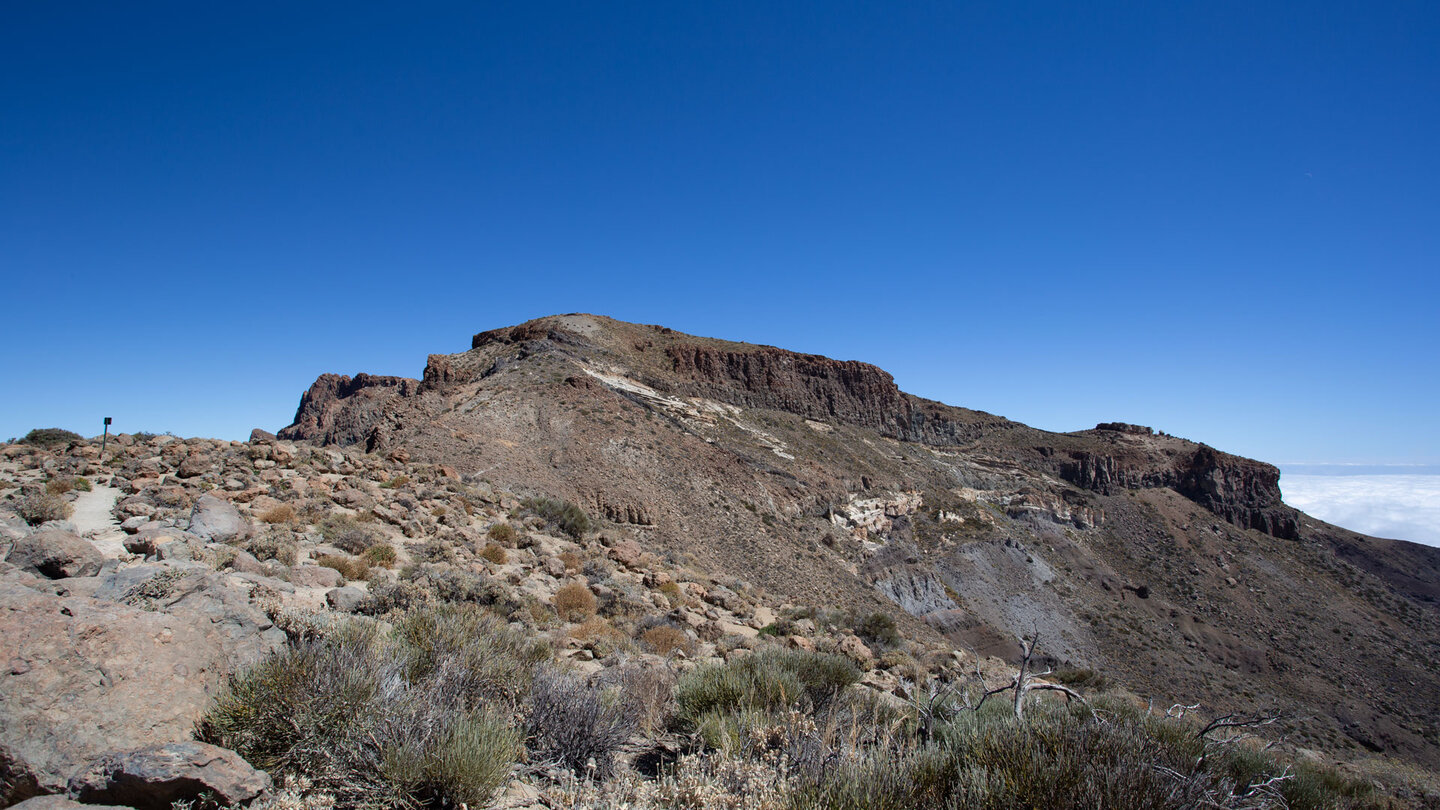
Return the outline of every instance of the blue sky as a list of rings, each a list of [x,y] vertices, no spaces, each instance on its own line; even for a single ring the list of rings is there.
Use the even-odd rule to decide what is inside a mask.
[[[719,3],[105,4],[6,3],[0,19],[0,266],[7,296],[0,332],[0,438],[51,424],[94,434],[106,414],[121,428],[236,438],[289,423],[302,390],[321,372],[419,374],[427,353],[465,350],[472,332],[559,312],[583,311],[880,364],[910,392],[1064,431],[1112,420],[1139,422],[1270,462],[1440,464],[1437,283],[1440,243],[1440,5],[1432,3]]]

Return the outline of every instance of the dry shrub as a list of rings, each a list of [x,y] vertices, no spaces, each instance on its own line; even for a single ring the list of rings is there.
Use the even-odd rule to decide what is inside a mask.
[[[518,533],[512,526],[507,523],[496,523],[489,528],[487,532],[487,537],[491,540],[504,545],[513,547],[518,541]]]
[[[560,587],[551,602],[558,614],[564,621],[581,622],[595,615],[597,608],[597,599],[585,584],[578,582],[572,582]]]
[[[650,648],[655,653],[663,656],[679,650],[689,654],[692,650],[690,640],[683,631],[670,625],[657,625],[644,631],[640,637],[640,641]]]
[[[293,536],[286,530],[270,529],[245,541],[244,548],[258,560],[275,560],[286,566],[294,566],[298,559],[299,546]]]
[[[527,736],[531,750],[543,760],[552,761],[577,773],[603,778],[609,777],[614,771],[614,756],[636,728],[636,720],[616,692],[588,686],[571,675],[543,668],[535,677],[528,707]]]
[[[68,478],[54,478],[46,482],[45,489],[46,492],[53,495],[62,495],[71,491],[74,487],[72,480]]]
[[[77,477],[72,480],[73,489],[77,491],[88,492],[92,491],[93,487],[92,483],[88,478],[82,477]]]
[[[258,516],[259,520],[265,523],[271,524],[292,523],[296,522],[297,516],[295,509],[290,504],[280,504],[264,511]]]
[[[39,525],[49,521],[68,519],[73,513],[73,506],[58,495],[46,492],[35,492],[22,499],[16,508],[17,514],[30,525]]]
[[[508,555],[504,547],[494,542],[488,544],[478,553],[482,558],[498,565],[504,565],[508,560]]]
[[[595,616],[573,628],[569,635],[602,657],[616,651],[633,648],[633,643],[627,634],[615,627],[607,620],[601,617]]]
[[[378,528],[363,522],[359,519],[341,515],[333,515],[322,520],[318,527],[321,534],[326,542],[350,554],[360,554],[381,540],[381,533]]]
[[[581,556],[576,551],[563,551],[558,558],[563,562],[567,571],[572,572],[577,572],[581,570],[583,563]]]
[[[355,581],[369,579],[371,564],[362,557],[353,557],[338,555],[323,554],[315,560],[318,565],[336,570],[347,580]]]
[[[668,580],[660,585],[658,590],[668,598],[673,608],[684,604],[685,600],[682,590],[677,582],[673,580]]]
[[[393,547],[384,543],[379,543],[368,548],[363,552],[362,557],[373,566],[388,568],[393,567],[397,560],[397,553]]]
[[[32,429],[19,442],[51,449],[65,447],[83,441],[83,437],[74,432],[58,428],[45,428],[43,429]]]

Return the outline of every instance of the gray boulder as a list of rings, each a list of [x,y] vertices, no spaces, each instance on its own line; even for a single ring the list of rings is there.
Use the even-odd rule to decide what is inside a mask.
[[[77,773],[68,782],[68,794],[87,804],[105,803],[126,805],[141,810],[167,810],[176,802],[192,801],[209,792],[221,806],[233,806],[249,802],[271,790],[272,784],[267,774],[252,767],[233,751],[200,742],[180,741],[127,752],[108,754]]]
[[[367,593],[359,588],[347,586],[330,590],[325,594],[326,602],[333,610],[343,613],[354,613],[359,606],[367,597]]]
[[[190,533],[205,541],[226,542],[247,537],[251,530],[250,524],[240,514],[232,503],[210,495],[204,495],[197,500],[191,514]]]
[[[6,560],[27,572],[53,579],[93,576],[99,573],[105,558],[103,554],[90,542],[70,532],[48,529],[15,540]]]
[[[132,810],[121,806],[111,805],[82,804],[62,795],[52,794],[31,798],[11,806],[9,810]]]

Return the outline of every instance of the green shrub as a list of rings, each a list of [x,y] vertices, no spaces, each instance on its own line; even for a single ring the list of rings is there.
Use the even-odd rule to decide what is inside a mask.
[[[844,657],[829,654],[767,647],[755,653],[720,664],[700,667],[682,676],[676,685],[677,719],[685,726],[695,728],[706,714],[755,709],[769,712],[782,711],[798,705],[804,709],[822,708],[841,692],[859,679],[859,671]]]
[[[361,556],[372,565],[385,568],[391,568],[397,560],[397,553],[393,547],[384,543],[378,543],[366,549]]]
[[[875,645],[883,647],[892,647],[899,644],[902,640],[895,621],[890,615],[877,611],[859,618],[855,623],[853,628],[858,636]]]
[[[19,442],[34,445],[48,449],[66,448],[75,443],[84,441],[80,435],[74,432],[58,428],[46,428],[30,430]]]
[[[22,499],[16,506],[16,513],[30,525],[39,525],[52,520],[67,520],[73,513],[73,506],[59,495],[48,492],[33,492]]]
[[[441,608],[411,612],[386,636],[350,627],[274,655],[246,671],[232,676],[196,729],[199,739],[235,750],[249,762],[279,777],[305,777],[317,791],[334,795],[338,807],[375,808],[483,806],[506,777],[520,750],[520,734],[503,719],[528,684],[518,678],[534,667],[529,647],[502,623],[476,609]],[[492,694],[505,695],[504,702],[491,702]]]
[[[73,490],[84,492],[89,492],[93,490],[93,484],[87,477],[75,477],[72,481]]]
[[[593,528],[592,521],[580,507],[568,501],[544,497],[522,499],[520,506],[524,509],[540,517],[575,539],[579,539]]]
[[[487,537],[494,542],[507,546],[514,546],[518,539],[518,533],[512,526],[507,523],[496,523],[487,530]]]

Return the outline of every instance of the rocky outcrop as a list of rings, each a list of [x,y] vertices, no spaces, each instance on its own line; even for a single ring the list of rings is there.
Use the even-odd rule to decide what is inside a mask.
[[[368,443],[387,403],[394,398],[411,396],[418,392],[421,384],[420,380],[390,376],[379,376],[362,373],[354,377],[332,374],[322,374],[303,395],[293,423],[279,432],[278,437],[285,440],[305,440],[323,444],[351,445]]]
[[[841,361],[769,347],[748,351],[731,351],[695,344],[682,344],[666,349],[674,371],[687,385],[686,395],[704,397],[747,408],[772,408],[819,420],[834,420],[868,428],[897,439],[937,445],[954,445],[968,441],[989,430],[1009,426],[1008,420],[953,408],[901,393],[890,374],[872,365],[855,361]],[[973,414],[980,418],[960,419],[960,414]]]
[[[1060,462],[1058,472],[1062,478],[1082,488],[1109,495],[1121,490],[1169,487],[1235,525],[1287,539],[1299,537],[1299,523],[1294,511],[1283,504],[1278,484],[1279,470],[1273,465],[1220,452],[1200,444],[1192,453],[1173,455],[1135,452],[1111,454],[1072,450],[1068,460]]]

